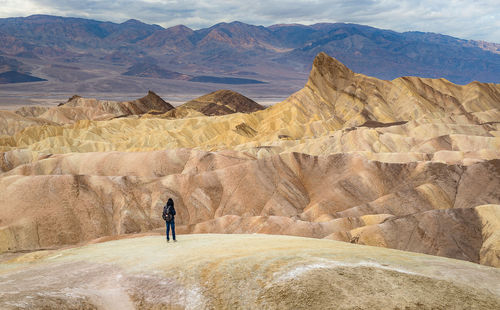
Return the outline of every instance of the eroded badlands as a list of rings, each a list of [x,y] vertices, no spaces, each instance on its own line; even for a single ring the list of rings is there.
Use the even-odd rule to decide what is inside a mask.
[[[153,93],[132,102],[115,102],[75,97],[63,105],[48,109],[32,107],[12,112],[0,111],[0,251],[33,250],[75,244],[104,236],[151,231],[163,226],[159,211],[169,196],[176,201],[178,229],[180,233],[253,233],[282,234],[339,240],[449,257],[499,267],[500,260],[500,85],[475,83],[459,86],[447,81],[408,77],[385,81],[355,73],[325,54],[319,54],[314,61],[309,80],[303,89],[275,106],[253,112],[238,108],[237,103],[206,97],[197,103],[175,108]]]

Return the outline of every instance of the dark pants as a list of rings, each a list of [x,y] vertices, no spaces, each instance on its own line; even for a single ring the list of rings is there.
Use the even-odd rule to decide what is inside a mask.
[[[168,241],[169,239],[169,235],[170,227],[172,230],[172,234],[173,240],[176,240],[175,233],[175,224],[174,220],[170,221],[166,221],[166,237]]]

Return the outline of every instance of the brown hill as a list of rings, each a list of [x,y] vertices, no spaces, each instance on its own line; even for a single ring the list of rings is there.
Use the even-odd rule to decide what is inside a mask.
[[[472,83],[465,86],[459,86],[444,80],[423,79],[414,77],[385,81],[354,73],[339,62],[324,54],[319,54],[314,63],[309,81],[304,88],[284,101],[265,110],[247,114],[234,114],[216,118],[192,118],[188,121],[174,121],[157,118],[139,119],[135,121],[116,119],[109,123],[89,122],[67,127],[39,127],[5,138],[0,150],[9,151],[21,148],[44,153],[56,153],[67,152],[66,144],[73,145],[78,152],[147,150],[182,147],[212,149],[234,149],[248,152],[258,157],[292,151],[316,155],[326,155],[334,153],[355,152],[367,158],[389,162],[403,162],[427,160],[462,163],[477,160],[499,158],[500,142],[500,86],[493,84]],[[113,107],[103,112],[95,100],[87,105],[89,116],[82,112],[80,119],[97,119],[93,114],[107,118],[131,114],[127,109],[112,110],[123,105],[112,102],[100,105]],[[76,118],[72,115],[57,117],[45,114],[46,119],[72,123]],[[385,128],[379,124],[393,124]],[[148,139],[141,133],[148,132]],[[51,139],[40,139],[41,135]]]
[[[180,107],[182,107],[198,111],[208,116],[219,115],[223,115],[235,113],[249,113],[265,109],[265,108],[251,99],[231,90],[219,90],[214,92],[207,94],[187,102]]]
[[[152,111],[166,112],[174,108],[172,105],[165,101],[159,96],[155,93],[149,90],[147,95],[139,99],[129,102],[129,108],[131,112],[130,114],[143,114]]]

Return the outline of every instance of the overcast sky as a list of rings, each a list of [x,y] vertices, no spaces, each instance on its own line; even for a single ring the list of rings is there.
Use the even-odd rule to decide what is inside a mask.
[[[107,1],[99,0],[0,0],[0,17],[13,17],[40,14],[90,18],[105,21],[121,22],[133,18],[151,24],[155,23],[165,27],[183,24],[197,30],[220,22],[241,21],[247,23],[266,26],[279,23],[294,23],[311,24],[321,22],[347,22],[363,24],[398,31],[417,31],[434,32],[451,35],[459,38],[481,40],[500,43],[500,0],[366,0],[343,1],[339,0],[212,0],[205,1],[185,0],[111,0]]]

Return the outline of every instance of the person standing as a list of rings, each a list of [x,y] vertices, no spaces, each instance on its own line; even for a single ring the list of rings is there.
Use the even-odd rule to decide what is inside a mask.
[[[175,216],[176,212],[174,207],[174,203],[172,199],[173,198],[169,198],[166,204],[163,209],[162,218],[165,220],[166,224],[166,239],[168,243],[169,241],[169,231],[171,227],[173,241],[176,242],[175,229]]]

